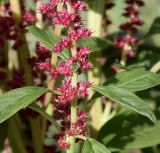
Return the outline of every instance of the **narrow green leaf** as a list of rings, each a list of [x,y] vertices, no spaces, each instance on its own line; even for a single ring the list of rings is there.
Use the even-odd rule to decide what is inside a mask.
[[[1,123],[13,115],[21,109],[26,107],[33,102],[42,95],[48,91],[46,88],[30,86],[28,87],[26,87],[15,89],[0,95],[0,123]]]
[[[69,50],[65,49],[64,50],[56,54],[59,56],[59,57],[66,61],[67,60],[71,57],[71,52]]]
[[[158,121],[154,124],[144,117],[130,111],[125,111],[112,119],[105,124],[101,129],[99,132],[98,136],[98,140],[104,144],[106,146],[112,151],[114,152],[115,151],[126,150],[144,148],[154,146],[160,143],[160,112],[155,112],[157,120]]]
[[[138,97],[134,94],[126,90],[119,88],[111,86],[92,86],[93,89],[99,93],[109,98],[114,101],[118,102],[130,108],[138,113],[147,117],[152,121],[155,122],[156,120],[155,116],[154,114],[146,104]]]
[[[82,153],[110,153],[110,152],[104,145],[93,139],[92,138],[88,138],[85,142],[84,147],[83,145]]]
[[[54,117],[49,116],[45,111],[45,110],[38,106],[37,104],[33,103],[29,105],[29,109],[30,108],[35,111],[42,115],[43,116],[49,121],[52,123],[56,131],[59,132],[60,128],[56,121],[52,118]]]
[[[104,86],[114,86],[125,89],[131,91],[138,91],[145,90],[152,87],[156,86],[160,84],[160,75],[158,74],[151,73],[142,69],[135,69],[137,70],[124,71],[126,72],[119,73],[107,80],[108,81],[104,83]]]

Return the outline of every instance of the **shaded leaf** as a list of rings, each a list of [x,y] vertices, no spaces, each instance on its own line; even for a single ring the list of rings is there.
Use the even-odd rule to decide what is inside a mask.
[[[78,41],[78,46],[83,46],[88,47],[92,49],[91,51],[94,52],[96,52],[100,50],[108,48],[111,44],[112,46],[112,42],[110,42],[110,41],[103,38],[93,37],[86,39],[82,39]]]
[[[152,87],[156,86],[160,84],[160,75],[158,74],[153,73],[146,71],[142,69],[133,69],[135,70],[131,70],[119,73],[113,76],[106,81],[103,85],[106,86],[113,86],[127,90],[132,92],[145,90]],[[100,93],[95,93],[92,97],[92,99],[95,99],[102,96]]]
[[[144,148],[156,145],[160,143],[160,112],[156,112],[157,122],[154,124],[148,120],[144,117],[134,113],[130,111],[127,111],[120,114],[109,121],[102,127],[98,135],[98,140],[101,142],[106,146],[112,151],[135,149]]]
[[[59,127],[59,126],[55,120],[54,121],[53,117],[49,116],[45,111],[45,110],[37,105],[38,104],[33,103],[29,105],[29,109],[30,108],[35,111],[42,115],[43,116],[49,121],[53,124],[54,127],[57,132],[60,130]]]
[[[0,123],[1,123],[13,115],[21,109],[26,107],[40,97],[40,96],[48,91],[46,88],[30,86],[28,87],[26,87],[15,89],[0,95]]]
[[[138,113],[147,117],[152,121],[155,122],[156,120],[155,116],[154,114],[146,104],[138,97],[134,94],[126,90],[119,88],[111,86],[92,86],[93,89],[99,93],[109,98],[114,101],[118,102],[130,108]]]
[[[4,142],[6,137],[7,137],[8,127],[8,122],[7,121],[1,124],[0,125],[0,152],[1,152],[4,146]]]
[[[146,71],[142,69],[137,69],[135,70],[127,71],[120,73],[117,74],[112,77],[105,82],[104,85],[105,86],[109,85],[114,86],[125,89],[131,91],[139,91],[143,90],[156,86],[160,84],[160,75],[158,74],[151,73]]]
[[[154,21],[149,31],[146,35],[145,37],[146,37],[156,34],[160,33],[160,17],[157,17]]]
[[[55,36],[53,36],[53,33],[47,30],[41,29],[33,25],[29,26],[25,29],[28,29],[33,35],[37,40],[38,41],[51,51],[52,51],[54,46],[60,39],[59,37]],[[68,49],[64,50],[61,52],[57,53],[58,56],[65,60],[69,59],[70,58],[70,54],[68,50],[66,50]]]
[[[68,60],[71,56],[71,53],[66,49],[64,49],[64,50],[56,54],[58,55],[58,56],[64,60]]]
[[[85,141],[84,147],[83,145],[82,153],[110,153],[110,152],[104,145],[93,139],[89,138]]]
[[[56,36],[53,37],[53,35],[50,31],[41,29],[33,25],[29,26],[26,28],[26,29],[30,31],[37,40],[38,41],[44,45],[44,46],[50,50],[52,50],[54,45],[58,42],[59,38]]]

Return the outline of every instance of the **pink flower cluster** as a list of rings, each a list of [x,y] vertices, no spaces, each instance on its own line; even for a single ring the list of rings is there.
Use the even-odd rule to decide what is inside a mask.
[[[88,60],[88,56],[90,52],[90,48],[83,46],[77,46],[78,40],[90,37],[92,33],[91,31],[83,26],[83,23],[79,14],[79,11],[87,11],[87,4],[80,0],[50,0],[50,2],[43,4],[40,8],[41,13],[47,16],[52,22],[54,26],[60,25],[65,29],[66,33],[66,37],[61,39],[53,48],[53,53],[61,53],[65,48],[71,53],[71,57],[65,61],[60,60],[57,65],[57,67],[52,67],[49,60],[47,58],[41,62],[38,63],[39,70],[43,72],[46,71],[54,78],[61,76],[65,77],[61,87],[57,88],[56,90],[63,94],[61,95],[56,95],[54,98],[55,103],[54,106],[55,109],[54,118],[60,121],[61,127],[62,132],[54,136],[58,143],[61,148],[65,148],[69,147],[70,143],[66,139],[66,137],[74,135],[80,135],[87,136],[87,128],[86,122],[87,118],[85,113],[80,113],[76,122],[71,126],[71,115],[70,104],[78,99],[85,99],[88,95],[88,88],[92,85],[88,81],[82,82],[78,82],[74,87],[71,82],[73,74],[75,73],[78,75],[85,71],[89,70],[92,66]],[[57,11],[57,6],[60,2],[63,6],[63,9]],[[45,52],[49,52],[42,46],[38,47]],[[69,11],[67,9],[69,5]]]
[[[81,112],[78,116],[77,122],[73,124],[71,130],[70,127],[70,115],[66,114],[66,116],[65,116],[60,113],[58,115],[60,120],[61,118],[62,122],[62,127],[63,133],[57,134],[54,135],[53,138],[54,139],[58,142],[59,146],[64,149],[69,147],[71,143],[66,140],[66,136],[80,135],[84,136],[88,136],[87,123],[87,114],[85,112]],[[65,117],[65,121],[64,119]]]
[[[27,11],[23,12],[23,16],[22,14],[23,21],[24,21],[28,24],[34,24],[32,23],[36,22],[36,18],[35,14],[31,11]]]
[[[38,63],[38,66],[39,70],[44,71],[48,71],[53,78],[56,78],[61,75],[62,76],[70,76],[70,77],[72,76],[74,71],[74,67],[75,65],[79,67],[77,69],[76,67],[76,72],[79,74],[91,68],[92,68],[92,66],[90,62],[88,60],[88,55],[90,52],[90,48],[84,47],[80,47],[82,48],[77,48],[77,53],[69,59],[67,61],[63,62],[59,62],[57,68],[52,68],[50,61],[47,61]]]
[[[15,50],[18,50],[24,43],[21,36],[23,32],[24,34],[25,32],[25,27],[29,24],[34,23],[36,20],[36,18],[33,12],[31,11],[26,11],[24,5],[23,7],[23,3],[21,3],[22,17],[18,23],[17,24],[15,20],[11,9],[10,3],[5,3],[5,5],[1,5],[0,8],[0,14],[4,14],[0,16],[0,52],[4,52],[6,46],[5,46],[8,42],[12,41],[13,42],[11,47]],[[8,88],[11,89],[21,87],[25,84],[24,77],[23,78],[24,73],[23,69],[18,69],[20,70],[14,70],[12,79],[8,81]],[[1,74],[0,80],[5,80],[3,77],[3,75],[4,77],[6,72],[1,72],[0,76]],[[7,62],[6,64],[2,63],[0,63],[2,69],[3,66],[4,70],[7,66]]]
[[[78,98],[84,98],[88,96],[88,94],[87,90],[91,85],[91,83],[87,82],[78,82],[76,87],[72,87],[71,82],[71,80],[66,80],[63,85],[63,86],[57,89],[57,91],[61,92],[63,94],[58,96],[57,97],[58,103],[61,105],[67,106],[68,105]]]
[[[72,129],[69,129],[67,132],[68,135],[70,136],[74,135],[78,135],[87,136],[88,135],[87,130],[87,114],[85,112],[81,112],[78,117],[77,122],[72,125]]]
[[[116,47],[122,50],[126,47],[128,48],[127,55],[128,57],[132,57],[135,56],[134,47],[137,42],[138,44],[138,38],[136,38],[133,34],[137,33],[138,31],[137,26],[140,26],[144,24],[144,22],[139,18],[139,14],[138,9],[144,5],[144,1],[142,0],[127,0],[125,1],[128,6],[125,8],[125,12],[122,15],[130,19],[130,21],[121,25],[120,24],[120,29],[126,32],[126,35],[122,36],[118,36],[116,39]]]
[[[107,0],[105,4],[105,8],[103,14],[103,20],[102,25],[104,28],[104,34],[103,34],[105,38],[107,36],[108,34],[107,30],[109,26],[112,22],[108,15],[107,16],[108,13],[114,6],[115,5],[113,0]]]
[[[6,4],[3,8],[0,8],[0,12],[3,14],[5,14],[5,16],[0,16],[0,34],[1,32],[0,39],[0,45],[3,46],[4,46],[5,42],[9,40],[14,40],[15,43],[13,44],[12,48],[16,50],[18,48],[22,46],[23,42],[20,38],[21,33],[24,33],[25,31],[25,26],[29,24],[34,23],[36,20],[36,18],[33,12],[31,11],[25,11],[23,7],[22,11],[23,9],[22,15],[23,13],[21,21],[18,24],[18,28],[17,28],[15,19],[14,19],[11,11],[10,4]]]

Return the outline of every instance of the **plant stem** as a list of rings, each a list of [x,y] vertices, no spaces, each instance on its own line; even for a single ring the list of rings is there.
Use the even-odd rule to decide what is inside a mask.
[[[39,8],[41,5],[41,1],[37,0],[36,5],[36,20],[37,18],[36,26],[39,28],[43,28],[43,15],[40,13]]]
[[[100,0],[95,0],[94,3],[94,9],[90,9],[88,12],[88,28],[92,29],[93,33],[93,36],[100,37],[102,37],[102,21],[104,9],[105,0],[98,1]],[[95,137],[97,132],[100,128],[101,127],[101,123],[100,118],[102,114],[102,107],[101,98],[99,98],[94,101],[90,111],[89,113],[92,119],[90,123],[92,128],[93,128],[92,136]],[[99,62],[99,60],[100,54],[98,53],[91,55],[90,60],[96,68],[95,68],[88,72],[88,80],[89,80],[95,84],[100,84],[101,80],[101,66]],[[89,98],[95,93],[92,91],[89,92],[90,97]]]
[[[50,115],[54,114],[53,113],[53,110],[54,109],[49,109],[50,105],[49,105],[53,99],[53,94],[51,93],[46,93],[44,100],[44,107],[46,110],[46,114],[48,109],[49,110],[50,110]],[[48,79],[48,83],[47,88],[50,90],[54,89],[55,84],[56,80],[51,77],[53,76],[49,76]],[[57,54],[52,54],[51,59],[51,65],[53,68],[57,66],[58,57]],[[56,25],[55,28],[54,32],[55,36],[61,36],[61,27],[60,25]],[[46,128],[47,121],[44,117],[42,120],[42,131],[44,137],[46,130]],[[57,6],[57,11],[61,11],[63,8],[63,3],[59,3]]]
[[[111,100],[107,100],[107,104],[106,102],[105,107],[103,112],[102,121],[102,125],[104,125],[110,118],[111,111],[112,107],[112,101]]]
[[[30,56],[29,49],[27,43],[26,38],[24,33],[22,33],[20,37],[19,35],[19,39],[23,41],[23,45],[22,46],[18,48],[18,54],[19,62],[20,66],[24,69],[24,74],[26,85],[31,85],[32,83],[32,76],[31,69],[30,65],[29,65],[27,60],[28,60]],[[11,9],[12,9],[13,16],[16,22],[16,27],[14,28],[19,28],[18,26],[20,22],[22,17],[21,14],[20,1],[18,0],[10,0]]]
[[[32,138],[34,150],[35,153],[43,153],[43,138],[41,134],[42,130],[41,132],[40,123],[40,118],[36,118],[34,119],[32,118],[28,121],[30,121],[30,125],[32,134]]]
[[[44,107],[46,108],[52,100],[52,96],[54,96],[50,93],[46,93],[44,101]],[[53,79],[50,75],[48,79],[48,84],[47,88],[51,90],[54,88],[55,84],[55,79]],[[57,54],[52,54],[51,60],[51,64],[53,68],[56,67],[58,58]],[[55,36],[61,36],[61,26],[57,25],[55,26],[55,30],[54,32]],[[57,11],[61,11],[63,8],[63,3],[59,3],[57,6]]]
[[[150,70],[150,72],[155,73],[159,72],[160,70],[160,61],[158,61]]]
[[[16,121],[14,118],[14,116],[10,118],[9,121],[9,131],[8,129],[9,133],[8,131],[9,137],[9,141],[12,148],[12,151],[15,153],[27,153],[27,151],[24,144],[23,140],[21,136],[20,131],[18,128]]]
[[[18,48],[18,52],[19,64],[24,70],[24,74],[26,86],[27,84],[28,86],[33,84],[32,75],[32,71],[30,66],[27,60],[30,58],[30,54],[26,39],[26,37],[24,33],[22,33],[19,37],[19,39],[23,41],[23,45],[22,46]],[[43,153],[43,144],[42,133],[40,125],[40,120],[31,119],[29,120],[32,134],[33,145],[34,151],[36,153]],[[12,9],[13,16],[15,19],[16,23],[16,27],[18,30],[18,26],[22,18],[21,13],[20,0],[10,0],[11,9]]]
[[[70,127],[72,130],[72,126],[75,122],[76,124],[77,118],[77,102],[76,100],[72,102],[71,105],[71,123]],[[70,147],[65,151],[68,153],[74,153],[75,145],[75,138],[74,136],[70,136],[68,139],[69,143],[70,141]],[[77,43],[74,39],[72,42],[72,46],[71,51],[73,57],[76,53],[77,51]],[[77,86],[77,77],[78,77],[76,72],[74,72],[72,77],[71,84],[72,82],[72,86]],[[67,9],[69,13],[74,11],[72,7],[70,0],[67,4]],[[72,26],[71,29],[72,31]]]
[[[121,59],[120,64],[122,64],[124,67],[126,65],[127,57],[126,58],[127,51],[125,47],[122,49],[121,55]]]

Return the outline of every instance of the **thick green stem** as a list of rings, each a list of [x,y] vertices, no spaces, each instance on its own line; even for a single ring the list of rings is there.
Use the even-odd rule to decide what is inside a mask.
[[[102,1],[96,0],[94,2],[94,8],[89,10],[88,13],[88,28],[92,29],[93,33],[93,36],[100,37],[102,37],[102,21],[104,9],[105,0],[100,0]],[[101,99],[99,98],[94,101],[90,111],[89,113],[91,117],[91,121],[90,124],[93,130],[92,134],[94,133],[93,137],[96,137],[96,134],[98,130],[99,130],[101,126],[101,122],[100,118],[102,114],[102,106]],[[91,55],[90,60],[93,64],[95,68],[88,72],[88,80],[89,80],[95,84],[100,84],[101,80],[101,66],[99,60],[100,55],[99,53],[95,53]],[[89,92],[90,97],[95,93],[92,91]]]
[[[53,96],[52,94],[48,93],[47,92],[44,100],[44,107],[46,108],[52,100]],[[57,54],[52,54],[51,60],[51,64],[54,69],[57,65],[58,58]],[[51,90],[54,88],[55,84],[55,79],[54,79],[50,76],[48,79],[48,86],[47,88]],[[61,36],[61,31],[62,27],[60,25],[56,25],[55,28],[54,32],[55,36]],[[61,3],[60,2],[57,6],[57,11],[61,11],[63,8],[63,4]]]
[[[27,153],[27,151],[24,144],[23,139],[21,136],[20,131],[18,127],[15,119],[14,116],[13,117],[9,119],[9,127],[8,131],[9,141],[12,148],[12,151],[15,153]]]
[[[159,72],[160,70],[160,61],[158,61],[150,70],[150,72],[155,73]]]
[[[71,124],[70,128],[72,129],[72,125],[75,123],[76,123],[77,119],[77,102],[76,100],[72,102],[71,105]],[[75,147],[75,137],[73,136],[68,137],[67,139],[70,143],[70,147],[65,151],[68,153],[74,153]],[[77,43],[74,39],[72,42],[72,46],[71,51],[73,57],[76,53],[77,51]],[[77,86],[77,74],[75,71],[72,77],[72,86]],[[67,8],[68,12],[70,12],[74,11],[72,7],[70,0],[67,4]],[[72,31],[72,29],[74,27],[70,27]]]
[[[49,114],[52,115],[53,115],[53,106],[50,107],[50,103],[54,101],[53,98],[53,94],[51,93],[46,93],[44,100],[44,107],[46,110],[46,112],[47,114],[49,109]],[[56,81],[56,80],[51,77],[53,76],[49,76],[48,79],[48,83],[47,88],[50,90],[54,89]],[[57,66],[58,58],[57,54],[52,54],[51,59],[51,64],[54,69]],[[60,35],[61,37],[61,31],[62,27],[60,25],[56,25],[54,31],[54,35],[59,37]],[[47,125],[47,121],[44,117],[42,120],[42,125],[43,137],[45,134]],[[61,11],[63,8],[63,3],[59,3],[57,6],[57,11]]]
[[[43,138],[41,133],[42,133],[40,126],[40,118],[36,118],[34,119],[30,119],[30,124],[32,136],[32,138],[34,150],[35,153],[43,153]]]
[[[19,39],[23,41],[23,45],[22,46],[18,48],[18,54],[19,64],[24,70],[24,76],[26,85],[28,85],[28,86],[33,84],[32,75],[32,71],[30,65],[28,63],[28,59],[30,58],[30,54],[27,42],[26,37],[24,33],[23,33],[19,36],[18,40]],[[33,146],[34,150],[35,153],[43,153],[43,144],[42,133],[40,125],[40,120],[29,119],[32,133]],[[19,28],[18,26],[20,22],[22,17],[20,4],[20,0],[10,0],[11,10],[12,8],[13,18],[14,16],[16,23],[16,27],[14,28]]]
[[[22,46],[18,48],[18,53],[19,65],[23,68],[25,73],[24,74],[26,85],[31,85],[32,83],[32,77],[31,68],[29,64],[28,65],[28,60],[30,57],[29,49],[27,44],[26,37],[24,33],[23,33],[19,36],[18,40],[19,39],[23,41],[23,45]],[[18,26],[20,22],[22,17],[21,14],[20,1],[18,0],[10,0],[11,9],[12,9],[13,16],[16,22],[16,27],[14,28],[18,29],[19,28]]]
[[[102,121],[101,120],[103,126],[110,118],[111,111],[112,107],[112,101],[111,100],[107,100],[107,104],[106,102],[104,110],[103,112]]]

